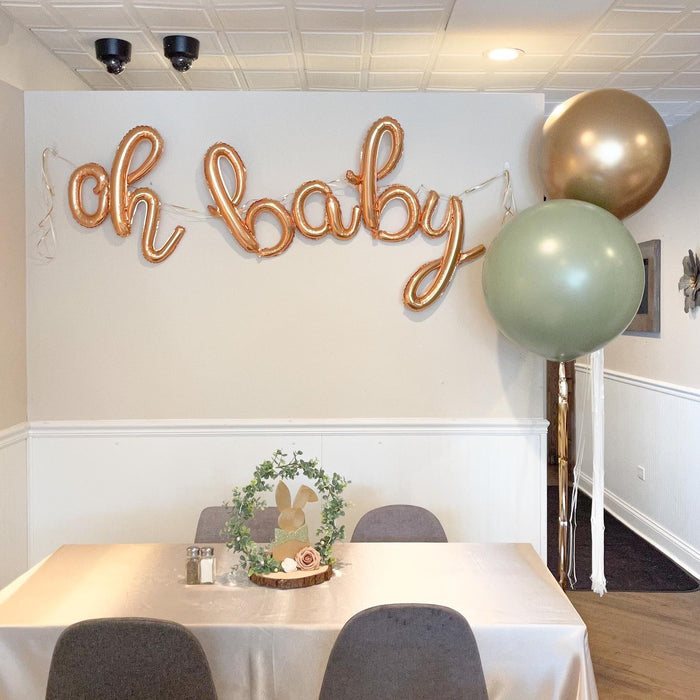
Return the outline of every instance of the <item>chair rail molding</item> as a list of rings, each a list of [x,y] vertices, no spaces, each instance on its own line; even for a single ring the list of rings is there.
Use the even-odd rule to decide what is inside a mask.
[[[23,441],[27,439],[29,434],[29,423],[23,422],[5,429],[0,429],[0,449]]]
[[[269,434],[282,435],[422,435],[458,434],[473,435],[521,435],[546,434],[548,422],[542,419],[484,419],[452,420],[408,418],[404,419],[291,419],[287,420],[241,419],[219,419],[211,420],[189,419],[97,420],[91,421],[34,421],[29,424],[30,437],[131,436],[204,436],[259,435]]]

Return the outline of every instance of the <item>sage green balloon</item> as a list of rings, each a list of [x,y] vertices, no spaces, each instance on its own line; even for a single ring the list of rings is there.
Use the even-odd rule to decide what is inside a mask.
[[[523,211],[506,223],[487,251],[483,266],[482,285],[489,312],[504,335],[517,344],[549,360],[569,361],[601,348],[626,329],[636,314],[644,291],[645,275],[643,260],[637,243],[618,218],[596,205],[576,200],[559,199],[537,205]]]

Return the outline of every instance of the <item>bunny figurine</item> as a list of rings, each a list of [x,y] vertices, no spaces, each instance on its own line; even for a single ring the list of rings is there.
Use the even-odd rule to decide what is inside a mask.
[[[305,523],[305,517],[303,509],[306,503],[318,501],[318,496],[312,489],[305,485],[300,487],[292,504],[290,490],[284,482],[280,482],[276,488],[275,497],[276,505],[280,512],[278,523],[279,527],[275,529],[275,536],[272,545],[272,556],[276,561],[281,562],[286,558],[294,558],[297,552],[309,545],[308,527]]]

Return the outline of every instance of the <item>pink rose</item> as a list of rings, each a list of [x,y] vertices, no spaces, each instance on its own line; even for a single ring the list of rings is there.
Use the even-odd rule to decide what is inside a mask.
[[[309,546],[302,549],[296,554],[295,559],[299,569],[305,571],[310,571],[319,568],[320,564],[320,553],[312,547]]]

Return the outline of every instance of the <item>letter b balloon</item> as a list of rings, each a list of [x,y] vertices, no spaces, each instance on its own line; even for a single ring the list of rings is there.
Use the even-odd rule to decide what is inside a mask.
[[[482,285],[489,312],[504,335],[517,344],[549,360],[569,361],[599,349],[625,330],[637,312],[644,291],[645,275],[643,262],[638,245],[619,219],[596,205],[575,200],[560,199],[534,206],[520,213],[504,226],[486,253],[483,269]]]

